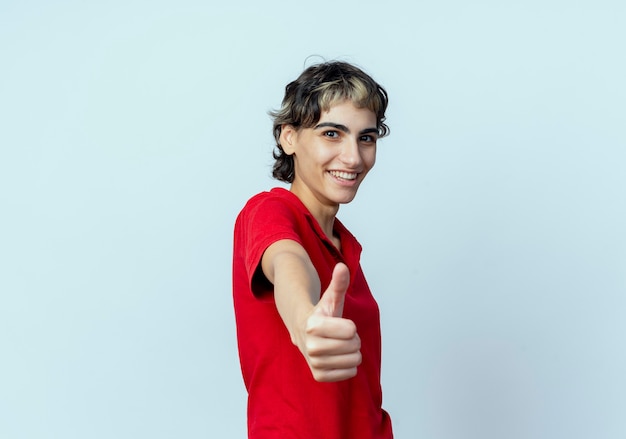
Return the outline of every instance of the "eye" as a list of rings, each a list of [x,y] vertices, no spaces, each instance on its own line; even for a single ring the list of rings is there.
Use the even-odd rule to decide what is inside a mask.
[[[376,143],[377,138],[374,136],[369,134],[365,134],[360,137],[360,141],[362,142],[369,143]]]
[[[330,138],[337,138],[339,137],[339,133],[335,130],[329,130],[323,132],[323,136]]]

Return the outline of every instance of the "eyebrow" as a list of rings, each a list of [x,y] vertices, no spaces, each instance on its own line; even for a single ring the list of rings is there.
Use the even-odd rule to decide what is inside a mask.
[[[330,122],[324,122],[319,124],[314,127],[315,130],[320,128],[329,127],[335,128],[348,134],[351,132],[348,127],[344,125]],[[378,133],[378,129],[375,127],[370,127],[372,128],[367,128],[360,131],[359,134],[360,135],[372,133]]]

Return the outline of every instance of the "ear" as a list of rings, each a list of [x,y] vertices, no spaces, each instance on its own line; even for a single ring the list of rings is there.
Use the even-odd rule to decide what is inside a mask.
[[[297,134],[296,128],[291,125],[287,124],[283,124],[281,127],[280,144],[284,152],[288,155],[294,154]]]

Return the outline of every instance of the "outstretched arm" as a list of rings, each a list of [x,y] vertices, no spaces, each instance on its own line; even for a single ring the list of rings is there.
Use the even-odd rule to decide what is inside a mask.
[[[344,300],[350,278],[347,266],[341,262],[335,266],[330,284],[322,296],[319,277],[305,249],[293,240],[280,240],[271,245],[265,252],[261,262],[263,271],[268,280],[273,283],[275,300],[278,311],[289,332],[292,341],[301,351],[309,366],[315,380],[322,382],[340,381],[356,376],[357,366],[361,363],[360,340],[354,323],[350,320],[342,318]]]

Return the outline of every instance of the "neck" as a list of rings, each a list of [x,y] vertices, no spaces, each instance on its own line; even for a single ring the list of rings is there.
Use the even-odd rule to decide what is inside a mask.
[[[318,203],[307,203],[307,201],[300,199],[311,213],[329,239],[333,240],[334,238],[333,231],[335,218],[339,208],[339,206],[325,206]]]
[[[308,191],[303,191],[296,185],[292,185],[291,190],[301,201],[317,221],[322,230],[331,241],[335,241],[333,233],[335,217],[339,209],[339,204],[324,204]]]
[[[336,215],[338,209],[335,209],[331,212],[314,212],[309,209],[319,224],[321,228],[329,239],[334,242],[334,223]]]

